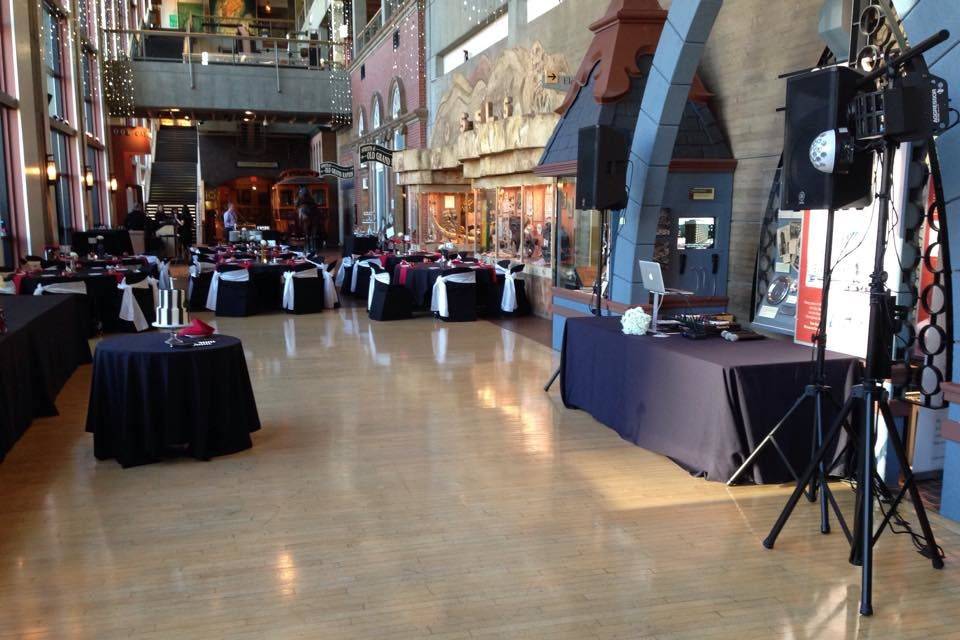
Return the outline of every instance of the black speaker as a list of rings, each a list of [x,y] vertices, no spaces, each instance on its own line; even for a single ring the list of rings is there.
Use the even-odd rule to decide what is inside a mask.
[[[578,138],[578,168],[576,194],[576,208],[582,210],[618,210],[626,208],[628,200],[626,184],[627,164],[630,142],[624,133],[614,127],[602,125],[580,128]]]
[[[781,210],[863,208],[872,202],[873,187],[872,182],[873,154],[857,153],[848,173],[825,174],[814,167],[809,156],[811,144],[817,136],[825,131],[848,127],[848,107],[857,92],[856,86],[862,76],[857,70],[842,66],[817,70],[790,77],[787,82],[786,111],[781,198]]]

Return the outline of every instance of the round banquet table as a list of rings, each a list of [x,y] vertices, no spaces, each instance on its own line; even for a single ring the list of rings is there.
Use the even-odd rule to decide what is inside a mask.
[[[430,262],[424,262],[405,265],[399,265],[393,270],[392,283],[400,284],[411,290],[416,306],[430,308],[433,286],[442,271],[448,267],[442,267]],[[497,281],[496,271],[493,267],[485,266],[474,266],[472,267],[477,273],[478,300],[482,300],[485,288],[494,285]],[[467,264],[457,266],[471,266]]]
[[[110,272],[104,271],[89,271],[66,275],[57,273],[30,274],[13,277],[20,295],[32,295],[38,285],[47,285],[61,283],[84,282],[87,290],[87,310],[90,321],[90,336],[96,335],[99,328],[106,332],[120,331],[122,327],[119,315],[123,293],[116,287],[125,274],[121,271]]]
[[[152,332],[111,338],[102,341],[96,348],[86,430],[94,435],[94,454],[100,460],[115,458],[124,468],[159,461],[183,446],[189,455],[203,460],[252,448],[250,433],[259,430],[260,424],[241,341],[235,337],[215,335],[216,345],[175,349],[164,343],[169,334]]]

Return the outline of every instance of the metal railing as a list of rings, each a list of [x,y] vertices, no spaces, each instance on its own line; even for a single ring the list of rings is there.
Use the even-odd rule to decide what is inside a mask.
[[[202,66],[226,64],[230,65],[273,66],[276,72],[276,91],[280,92],[280,68],[299,69],[326,72],[342,70],[342,64],[334,61],[334,50],[344,45],[327,40],[304,39],[289,37],[251,36],[231,34],[213,34],[158,30],[104,30],[109,34],[119,34],[130,36],[130,50],[128,54],[131,60],[176,61],[189,65],[190,87],[195,89],[195,74],[194,67],[198,64]]]

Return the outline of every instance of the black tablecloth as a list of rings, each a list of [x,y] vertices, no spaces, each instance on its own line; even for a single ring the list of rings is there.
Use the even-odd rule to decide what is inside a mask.
[[[412,291],[414,298],[414,303],[421,308],[430,308],[433,286],[441,273],[446,267],[438,266],[431,262],[412,263],[406,270],[406,275],[402,276],[403,267],[399,266],[394,267],[391,282],[401,284]],[[489,268],[476,268],[477,284],[481,286],[496,281],[496,270]],[[481,298],[478,292],[478,300]]]
[[[89,320],[88,335],[96,335],[99,326],[105,332],[123,331],[124,326],[119,318],[119,314],[122,301],[122,292],[118,287],[118,280],[112,273],[99,273],[79,273],[69,276],[60,275],[24,276],[20,282],[19,291],[20,295],[32,295],[39,284],[45,285],[83,281],[87,289],[86,302],[87,316]]]
[[[379,246],[379,239],[375,236],[359,236],[349,235],[344,238],[344,243],[343,256],[356,255],[362,255],[377,250]]]
[[[718,481],[727,481],[751,451],[789,409],[809,381],[812,366],[810,349],[785,341],[773,339],[732,343],[718,338],[696,341],[677,336],[662,338],[623,335],[619,318],[571,318],[566,321],[561,364],[562,399],[567,407],[583,409],[633,443],[669,457],[694,474]],[[780,432],[778,441],[799,474],[807,465],[811,454],[812,412],[809,401]],[[828,381],[840,403],[859,370],[857,359],[830,353],[826,366]],[[752,478],[756,483],[787,482],[793,478],[770,446],[754,466]]]
[[[200,459],[237,452],[252,447],[250,433],[259,430],[260,423],[240,339],[217,335],[215,346],[173,349],[163,342],[169,335],[161,333],[146,333],[112,338],[102,341],[96,349],[86,430],[94,434],[95,455],[99,459],[115,458],[125,467],[157,461],[169,454],[175,448],[186,444],[188,454]]]
[[[261,312],[273,311],[282,309],[283,273],[292,268],[282,264],[270,264],[254,263],[250,268],[250,276],[255,288],[257,297],[257,309]]]
[[[114,256],[129,255],[133,254],[133,248],[129,233],[126,229],[102,229],[86,231],[73,231],[71,241],[72,249],[81,255],[86,254],[92,246],[89,242],[89,238],[103,237],[102,245],[105,252]]]
[[[36,417],[57,415],[55,400],[59,391],[79,365],[89,363],[91,359],[86,330],[86,311],[82,296],[63,295],[59,296],[0,296],[0,306],[5,310],[9,333],[0,337],[0,461]]]

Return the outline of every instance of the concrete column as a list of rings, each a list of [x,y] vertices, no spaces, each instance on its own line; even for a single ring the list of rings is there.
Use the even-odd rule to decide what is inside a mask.
[[[722,4],[722,0],[673,0],[656,52],[644,94],[630,152],[629,203],[614,225],[618,229],[611,257],[611,297],[614,301],[628,304],[644,302],[646,294],[639,277],[637,260],[652,258],[657,225],[674,144],[693,78],[698,68],[705,44]]]

